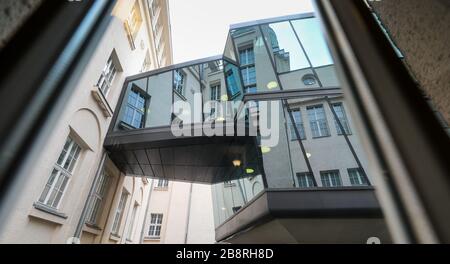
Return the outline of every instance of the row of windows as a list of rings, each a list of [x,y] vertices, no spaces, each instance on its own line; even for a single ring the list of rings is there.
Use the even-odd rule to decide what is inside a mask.
[[[333,170],[331,171],[324,171],[320,172],[320,176],[321,182],[323,187],[339,187],[343,186],[339,170]],[[367,186],[368,184],[367,179],[363,171],[359,168],[347,169],[349,177],[352,186]],[[300,188],[306,188],[315,187],[314,180],[312,174],[308,172],[303,172],[301,173],[297,173],[298,184]]]
[[[330,131],[329,129],[325,111],[323,105],[316,105],[314,106],[310,106],[306,108],[312,135],[313,138],[317,138],[330,136]],[[291,120],[290,116],[288,116],[289,124],[291,135],[290,135],[292,140],[297,140],[300,135],[300,139],[305,140],[306,136],[303,122],[302,113],[300,109],[293,109],[291,111],[293,122]],[[346,116],[344,108],[342,103],[333,103],[332,107],[338,118],[340,123],[344,129],[345,132],[348,136],[351,132],[350,131],[349,123]],[[335,122],[336,130],[338,135],[343,135],[341,127],[335,118]],[[297,136],[297,131],[299,135]]]

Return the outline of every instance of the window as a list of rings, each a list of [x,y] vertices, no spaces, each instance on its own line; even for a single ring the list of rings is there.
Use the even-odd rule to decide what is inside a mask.
[[[132,51],[136,48],[135,45],[135,40],[139,31],[140,27],[142,23],[142,19],[139,5],[139,1],[135,1],[135,3],[127,20],[125,21],[124,26],[127,33],[128,40],[129,40]]]
[[[150,11],[153,19],[154,17],[155,19],[156,13],[158,6],[157,0],[149,0],[150,4]]]
[[[305,172],[301,173],[297,173],[297,177],[300,189],[301,188],[306,188],[315,187],[314,182],[312,174],[308,172]]]
[[[120,226],[122,219],[128,196],[128,192],[125,190],[123,190],[121,195],[119,203],[115,213],[113,225],[112,229],[112,233],[117,235],[119,232]]]
[[[128,98],[127,104],[125,110],[125,116],[123,121],[134,128],[143,128],[144,126],[144,120],[145,114],[146,98],[142,94],[135,89],[131,89],[129,93]]]
[[[323,106],[319,105],[320,106],[316,106],[308,107],[307,109],[311,128],[312,132],[313,138],[325,137],[330,135],[327,123],[326,117]]]
[[[239,50],[240,57],[241,71],[243,82],[245,87],[244,88],[246,92],[254,93],[256,89],[256,80],[255,59],[254,54],[253,47],[246,47]]]
[[[292,121],[289,115],[288,121],[289,119],[289,125],[291,133],[291,140],[296,140],[298,139],[297,136],[295,129],[296,126],[297,129],[301,139],[305,141],[306,137],[300,109],[296,109],[298,110],[293,110],[291,111],[294,121],[294,124],[293,125]]]
[[[348,135],[351,133],[350,130],[347,118],[345,113],[344,108],[342,103],[337,103],[332,105],[335,112],[338,117],[339,120],[344,129],[346,134]],[[336,119],[335,118],[335,123],[338,135],[342,135],[343,134],[338,123]]]
[[[66,140],[65,144],[54,167],[46,185],[38,201],[43,204],[53,208],[57,209],[60,203],[62,197],[66,189],[69,180],[71,176],[81,150],[80,146],[69,136]]]
[[[89,211],[87,219],[87,222],[94,225],[97,224],[99,215],[100,215],[101,209],[103,205],[103,202],[107,192],[109,181],[109,176],[107,175],[105,171],[104,170],[100,177],[94,192],[93,196],[93,200],[90,211]]]
[[[213,101],[220,101],[221,92],[221,88],[220,84],[214,84],[216,85],[211,86],[211,93],[210,100]]]
[[[317,82],[315,76],[311,74],[306,74],[308,75],[303,76],[302,80],[304,84],[304,85],[309,86],[315,85]]]
[[[333,64],[333,60],[327,44],[323,34],[322,33],[320,22],[317,18],[311,18],[307,19],[292,20],[292,24],[309,59],[311,63],[311,67],[318,67]]]
[[[323,187],[338,187],[342,186],[342,182],[340,176],[340,174],[338,170],[336,170],[334,171],[320,172],[321,176],[321,179]]]
[[[353,169],[348,169],[348,172],[351,184],[353,185],[351,186],[367,186],[368,184],[368,183],[363,171],[359,168],[351,168]]]
[[[232,98],[238,94],[239,94],[240,90],[237,82],[236,77],[232,69],[231,69],[226,72],[226,77],[228,88]]]
[[[131,217],[130,222],[128,227],[127,236],[127,240],[132,241],[133,236],[134,226],[137,212],[139,205],[140,204],[135,203],[133,208]]]
[[[178,94],[183,95],[184,95],[184,87],[186,79],[186,77],[185,73],[181,70],[175,70],[174,73],[174,81],[173,88]]]
[[[115,65],[113,61],[112,55],[111,55],[108,60],[105,66],[97,83],[97,86],[103,94],[105,97],[109,91],[111,87],[117,72],[117,70]]]
[[[157,183],[157,187],[160,188],[167,188],[168,186],[169,181],[165,179],[159,179]]]
[[[162,224],[163,214],[151,214],[151,220],[149,228],[149,234],[148,232],[149,237],[154,238],[158,238],[159,240],[161,233],[161,228]]]
[[[145,58],[142,66],[141,71],[142,72],[148,71],[151,67],[151,59],[149,50],[147,49]]]

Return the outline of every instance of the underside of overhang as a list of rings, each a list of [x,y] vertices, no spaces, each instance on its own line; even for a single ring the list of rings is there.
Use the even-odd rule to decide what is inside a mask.
[[[111,159],[121,171],[127,175],[156,178],[197,183],[205,183],[212,184],[236,179],[242,177],[245,166],[251,166],[254,172],[251,176],[258,175],[258,156],[255,137],[247,136],[183,136],[177,137],[173,135],[169,127],[164,128],[136,130],[108,134],[104,145]],[[241,161],[241,166],[235,167],[232,162],[236,160]]]
[[[216,228],[216,240],[221,242],[242,244],[251,243],[304,243],[308,244],[321,243],[365,243],[372,237],[378,238],[383,243],[392,243],[380,208],[375,196],[373,188],[367,187],[357,188],[349,187],[340,189],[320,188],[312,190],[289,189],[281,190],[267,190],[250,202],[227,221]]]

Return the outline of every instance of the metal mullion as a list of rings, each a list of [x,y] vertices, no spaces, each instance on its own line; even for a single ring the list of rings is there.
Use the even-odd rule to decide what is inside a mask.
[[[277,74],[274,59],[270,54],[270,51],[268,46],[267,41],[264,37],[264,35],[260,24],[258,28],[262,38],[267,54],[269,57],[271,63],[272,69],[274,73],[281,91],[283,90],[282,84],[279,75]],[[305,150],[303,143],[301,139],[298,140],[298,141],[300,145],[304,159],[306,163],[310,173],[312,174],[314,181],[316,181],[315,178],[314,173],[313,171]],[[288,103],[286,99],[283,99],[282,101],[284,105],[288,110],[289,116],[290,114],[291,121],[292,123],[292,113],[290,112],[290,108]],[[295,128],[295,132],[296,132],[298,137],[298,132],[297,128]]]
[[[323,86],[317,73],[317,72],[314,67],[309,57],[307,52],[302,43],[290,19],[289,22],[289,23],[300,46],[305,55],[306,58],[308,62],[311,67],[311,69],[318,82],[319,86],[319,87],[323,88]]]
[[[371,186],[371,184],[365,171],[354,149],[352,144],[348,137],[347,133],[344,128],[335,111],[331,102],[327,96],[325,99],[327,102],[335,119],[335,120],[340,128],[342,133],[349,148],[359,168],[362,171],[363,175],[367,182],[367,185]]]

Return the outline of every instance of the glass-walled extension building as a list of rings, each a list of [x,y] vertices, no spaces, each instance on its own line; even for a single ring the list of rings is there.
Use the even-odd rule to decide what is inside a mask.
[[[217,241],[235,243],[365,243],[370,237],[377,237],[384,243],[391,242],[375,193],[375,188],[353,119],[348,109],[333,61],[317,20],[312,13],[231,25],[223,55],[171,66],[127,78],[104,145],[117,167],[128,175],[144,176],[171,180],[211,184]]]

